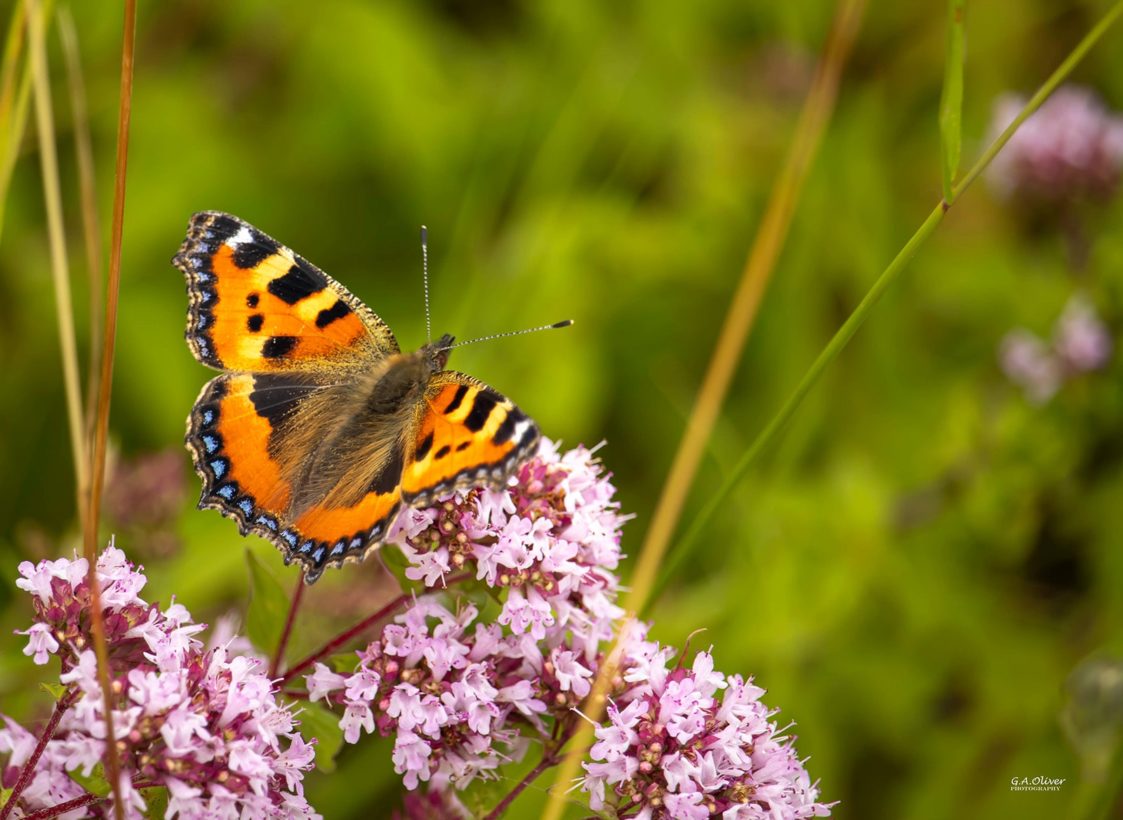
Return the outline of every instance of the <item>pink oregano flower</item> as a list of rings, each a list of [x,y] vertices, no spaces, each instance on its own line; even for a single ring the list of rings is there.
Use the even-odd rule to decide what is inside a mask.
[[[1025,197],[1042,202],[1054,203],[1085,196],[1106,197],[1117,189],[1123,164],[1123,117],[1108,109],[1091,89],[1069,85],[1056,90],[1019,128],[1002,151],[994,159],[986,173],[992,187],[1003,197]],[[1012,94],[1004,94],[995,101],[990,131],[992,138],[998,136],[1015,118],[1025,104],[1025,98]]]
[[[1041,404],[1053,397],[1065,382],[1082,374],[1101,369],[1108,363],[1113,347],[1112,335],[1085,294],[1078,293],[1070,298],[1054,326],[1051,344],[1030,331],[1021,327],[1010,332],[1002,340],[999,350],[999,364],[1008,378],[1023,389],[1027,398],[1035,404]]]
[[[121,791],[127,817],[142,817],[146,807],[137,784],[165,786],[169,792],[165,818],[318,817],[303,797],[303,776],[313,765],[314,747],[300,736],[290,708],[278,702],[261,660],[232,654],[225,645],[207,651],[196,635],[206,627],[193,622],[189,612],[179,603],[163,609],[138,597],[147,578],[127,562],[123,553],[111,545],[98,557],[97,568],[110,660],[110,680],[115,694],[112,716],[122,770]],[[106,731],[104,706],[90,634],[90,599],[85,558],[21,563],[17,586],[32,595],[36,622],[22,633],[30,638],[25,652],[41,665],[56,655],[63,665],[59,680],[66,688],[67,707],[36,768],[31,784],[20,796],[17,810],[28,814],[86,794],[66,772],[91,774],[104,758]],[[0,733],[0,753],[9,753],[2,785],[13,786],[37,739],[13,721],[7,719]],[[65,816],[87,816],[84,808]]]
[[[580,711],[623,613],[618,605],[621,515],[614,499],[615,489],[591,450],[579,447],[564,453],[548,440],[502,491],[476,489],[451,493],[429,508],[403,511],[388,536],[410,561],[404,575],[426,587],[344,670],[318,664],[306,678],[310,700],[331,703],[342,710],[341,723],[347,743],[373,732],[394,737],[393,764],[410,791],[426,785],[439,802],[478,778],[494,777],[503,763],[520,760],[529,748],[555,750],[582,717]],[[700,652],[690,670],[667,668],[670,652],[640,636],[630,643],[613,692],[614,702],[600,727],[583,783],[594,809],[612,807],[632,818],[712,817],[793,819],[829,814],[788,738],[777,730],[752,683],[714,671],[710,654]],[[487,591],[471,600],[489,602],[490,618],[454,593],[473,584]],[[420,802],[411,808],[426,816]]]
[[[668,666],[676,651],[641,638],[628,645],[621,668],[626,688],[607,707],[607,723],[597,727],[582,785],[594,810],[610,808],[621,815],[638,818],[700,820],[717,816],[730,820],[788,820],[829,815],[831,804],[818,803],[818,791],[793,747],[794,737],[783,734],[760,699],[765,691],[737,675],[727,676],[715,670],[710,652],[698,652],[689,668],[679,664]]]

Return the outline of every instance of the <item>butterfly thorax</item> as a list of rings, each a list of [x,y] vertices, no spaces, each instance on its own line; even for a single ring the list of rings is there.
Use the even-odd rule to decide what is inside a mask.
[[[304,459],[304,468],[294,486],[290,515],[296,519],[309,507],[322,505],[328,508],[349,507],[376,486],[391,485],[399,479],[405,447],[404,434],[421,407],[430,378],[445,367],[453,337],[446,335],[410,354],[395,354],[383,359],[349,384],[341,386],[332,400],[337,422],[328,435],[311,444],[311,452]]]
[[[378,369],[369,389],[365,406],[366,411],[376,416],[391,416],[403,407],[420,400],[421,394],[433,374],[444,369],[447,364],[449,349],[454,337],[447,334],[436,341],[427,344],[412,354],[399,354],[391,357]]]

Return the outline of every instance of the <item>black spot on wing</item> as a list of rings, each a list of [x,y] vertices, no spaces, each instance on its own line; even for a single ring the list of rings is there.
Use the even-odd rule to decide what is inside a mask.
[[[315,323],[318,328],[324,328],[336,320],[344,317],[351,312],[350,308],[342,299],[337,299],[334,305],[330,308],[319,311]]]
[[[492,440],[494,444],[500,445],[506,442],[513,436],[515,428],[518,422],[526,418],[525,414],[516,408],[512,408],[508,413],[506,417],[497,430]]]
[[[393,492],[400,484],[404,458],[403,448],[399,442],[393,448],[386,462],[378,473],[374,477],[369,486],[369,491],[382,495]]]
[[[255,292],[248,294],[246,301],[248,307],[252,309],[257,307],[259,303],[259,294]]]
[[[264,316],[261,314],[254,314],[247,318],[247,326],[248,330],[255,333],[260,331],[264,322]]]
[[[449,446],[445,445],[438,449],[434,455],[434,459],[438,460],[443,458],[449,454],[451,450]]]
[[[539,429],[531,422],[527,427],[519,441],[517,446],[522,449],[528,448],[534,444],[539,438]]]
[[[277,243],[269,238],[255,231],[252,231],[253,241],[241,244],[235,248],[233,255],[234,264],[238,267],[244,269],[254,268],[266,259],[276,253],[278,249]]]
[[[298,403],[317,387],[302,380],[288,376],[266,374],[254,376],[254,388],[248,396],[258,415],[268,420],[275,429],[279,427],[288,415],[294,410]]]
[[[327,284],[326,278],[319,272],[300,259],[292,265],[287,273],[270,282],[267,289],[275,296],[290,305],[295,304],[305,298],[326,288]]]
[[[444,410],[444,414],[449,414],[455,411],[460,405],[468,390],[467,385],[461,384],[458,388],[452,399]]]
[[[414,459],[419,461],[425,458],[431,449],[433,441],[433,435],[431,431],[420,443],[415,450]]]
[[[456,452],[461,452],[467,449],[471,445],[471,441],[461,441],[456,447]]]
[[[471,432],[477,432],[482,429],[491,413],[501,399],[498,395],[490,391],[482,390],[476,394],[471,411],[465,419],[464,424]]]
[[[266,340],[262,348],[262,354],[267,358],[281,358],[289,354],[296,346],[298,339],[294,336],[272,336]]]

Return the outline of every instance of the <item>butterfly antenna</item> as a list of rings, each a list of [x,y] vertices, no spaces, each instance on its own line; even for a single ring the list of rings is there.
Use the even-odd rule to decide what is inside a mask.
[[[431,333],[430,304],[429,299],[428,259],[427,244],[427,226],[422,225],[420,230],[421,240],[421,246],[423,265],[423,281],[426,325],[428,342],[432,342]]]
[[[449,350],[480,342],[537,332],[552,329],[558,329],[568,327],[573,324],[573,320],[568,319],[554,323],[532,328],[495,334],[459,342],[448,347]]]

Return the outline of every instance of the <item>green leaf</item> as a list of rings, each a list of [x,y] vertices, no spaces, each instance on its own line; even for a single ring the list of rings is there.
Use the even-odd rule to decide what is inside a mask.
[[[68,688],[61,684],[56,684],[44,682],[39,684],[41,689],[52,697],[56,701],[61,700],[68,690]]]
[[[424,585],[405,576],[405,570],[410,567],[410,563],[401,550],[395,546],[387,544],[383,546],[380,554],[384,564],[398,582],[403,591],[416,590],[422,590]]]
[[[168,790],[163,786],[141,789],[140,793],[146,804],[144,815],[149,820],[163,820],[165,815],[169,798]]]
[[[941,142],[942,176],[944,200],[950,204],[953,198],[953,188],[960,162],[962,135],[962,108],[964,89],[965,30],[964,24],[966,0],[948,0],[949,13],[945,65],[945,75],[940,104],[939,119]]]
[[[111,789],[101,764],[97,764],[88,776],[83,774],[79,770],[67,771],[68,776],[88,792],[99,797],[106,797],[110,795]]]
[[[304,702],[298,717],[301,733],[307,742],[316,739],[315,750],[315,757],[317,768],[326,773],[333,772],[336,766],[334,759],[342,746],[343,740],[343,732],[339,725],[339,717],[321,704]]]
[[[354,673],[358,665],[358,659],[354,651],[335,654],[328,657],[326,665],[335,672],[348,675]]]
[[[277,648],[290,605],[288,596],[280,583],[248,549],[246,555],[250,574],[251,594],[246,621],[246,630],[249,638],[256,647],[266,653],[271,653]]]

